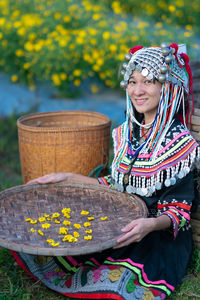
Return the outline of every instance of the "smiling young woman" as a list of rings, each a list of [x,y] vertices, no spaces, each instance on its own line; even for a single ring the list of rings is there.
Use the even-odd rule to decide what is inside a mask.
[[[95,184],[99,183],[123,192],[139,195],[146,204],[149,214],[147,218],[139,218],[126,225],[122,230],[122,235],[117,241],[117,247],[90,256],[62,257],[53,257],[43,265],[38,264],[36,256],[20,253],[12,253],[21,266],[44,284],[55,291],[72,298],[87,299],[116,299],[120,300],[147,299],[161,300],[169,296],[176,287],[181,282],[187,267],[192,251],[192,235],[190,223],[190,213],[197,200],[197,196],[193,174],[196,162],[200,160],[200,147],[187,129],[185,121],[188,95],[192,92],[192,80],[188,57],[183,53],[179,52],[177,44],[167,45],[162,43],[161,47],[146,47],[138,46],[131,49],[125,57],[127,61],[123,65],[122,74],[124,78],[120,85],[126,89],[127,110],[125,122],[113,130],[114,150],[114,157],[111,168],[111,175],[96,179],[70,173],[49,174],[28,183],[40,183],[55,182],[63,180]],[[180,117],[180,108],[183,109]],[[120,223],[120,218],[115,220]]]

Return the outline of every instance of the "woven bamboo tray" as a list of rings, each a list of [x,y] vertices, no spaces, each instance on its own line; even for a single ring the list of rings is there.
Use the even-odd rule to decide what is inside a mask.
[[[68,255],[75,255],[86,254],[100,251],[107,249],[116,245],[116,239],[122,234],[120,229],[134,219],[147,216],[147,209],[145,203],[137,196],[119,192],[100,185],[66,184],[56,183],[58,184],[38,185],[23,185],[5,190],[0,193],[0,246],[13,250],[31,254],[51,256]],[[49,229],[42,229],[40,222],[32,225],[24,220],[28,218],[37,219],[41,217],[45,214],[51,214],[56,212],[60,213],[63,216],[57,219],[61,221],[61,224],[56,224],[51,221],[45,221],[52,224]],[[68,235],[76,231],[81,235],[76,243],[62,242],[64,235],[58,235],[60,227],[69,227]],[[65,226],[62,223],[65,219],[61,212],[64,207],[71,208],[71,225]],[[92,229],[92,240],[84,241],[85,230]],[[83,209],[90,212],[89,216],[95,216],[94,220],[88,221],[87,216],[79,214]],[[60,242],[59,247],[53,247],[45,241],[50,238],[56,242]],[[40,229],[44,232],[44,236],[39,235],[38,232],[30,232],[30,228]],[[82,225],[81,229],[74,229],[73,223]],[[86,228],[83,225],[84,222],[91,222],[91,226]],[[100,220],[107,215],[107,220]]]
[[[60,111],[56,112],[37,113],[23,116],[17,120],[18,132],[19,148],[22,174],[24,183],[30,180],[49,173],[58,172],[70,172],[82,174],[88,176],[97,166],[108,163],[109,155],[110,132],[111,122],[109,118],[101,113],[82,111]]]

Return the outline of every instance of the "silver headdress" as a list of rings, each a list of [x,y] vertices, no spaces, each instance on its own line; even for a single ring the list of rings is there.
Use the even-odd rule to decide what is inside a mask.
[[[122,67],[121,74],[125,79],[119,83],[122,88],[127,88],[128,81],[133,71],[135,70],[139,72],[145,77],[150,80],[156,78],[159,82],[163,83],[167,82],[171,82],[179,86],[183,86],[186,93],[189,94],[189,81],[188,74],[185,68],[185,62],[178,50],[178,47],[175,43],[169,46],[165,43],[161,43],[161,47],[152,47],[144,48],[141,46],[137,46],[129,50],[131,51],[125,55],[126,62],[123,63]]]

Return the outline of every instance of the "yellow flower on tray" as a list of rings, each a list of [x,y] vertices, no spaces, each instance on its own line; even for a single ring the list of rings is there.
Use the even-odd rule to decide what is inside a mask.
[[[83,215],[88,215],[89,213],[89,211],[86,211],[82,210],[80,214]]]
[[[63,240],[62,238],[63,242],[67,241],[71,243],[73,243],[78,241],[78,239],[71,235],[68,235],[64,236]]]
[[[84,227],[90,227],[91,225],[91,223],[90,222],[86,222],[82,225],[84,225]]]
[[[79,224],[75,224],[73,225],[76,229],[80,229],[81,227],[81,225]]]
[[[37,220],[31,220],[30,223],[32,224],[36,224],[37,222]]]
[[[48,218],[50,215],[45,213],[44,216],[44,217]]]
[[[42,224],[42,228],[47,229],[51,227],[51,224],[47,223],[43,223],[45,224]]]
[[[92,236],[90,235],[86,236],[84,236],[84,239],[87,240],[92,240]]]
[[[41,217],[37,220],[39,220],[39,222],[45,222],[46,220],[46,218],[45,217]]]
[[[62,211],[63,214],[68,213],[72,212],[71,211],[71,209],[69,208],[63,208]]]
[[[42,236],[45,234],[40,230],[38,230],[38,234]]]
[[[99,218],[103,221],[107,220],[108,217],[106,216],[104,217]]]
[[[68,219],[72,218],[71,217],[68,213],[64,213],[64,217],[66,217]]]
[[[58,241],[57,243],[53,242],[52,241],[51,246],[56,247],[60,245],[60,243]]]
[[[85,233],[87,234],[91,234],[92,233],[92,229],[88,229],[90,230],[86,230]]]
[[[59,235],[66,235],[68,231],[68,228],[64,227],[60,227],[59,231]]]
[[[96,219],[93,217],[88,217],[89,222],[90,221]]]
[[[64,220],[63,223],[63,225],[67,226],[71,224],[71,222],[67,220]]]
[[[55,219],[54,221],[56,224],[60,224],[61,222],[59,220]]]
[[[56,212],[52,214],[52,220],[53,218],[57,218],[61,215],[57,212]]]
[[[33,219],[30,218],[25,219],[26,222],[29,222]]]
[[[34,232],[38,231],[33,228],[31,228],[30,231],[34,233]]]
[[[81,235],[77,232],[73,232],[75,238],[79,237]]]
[[[55,241],[52,239],[47,239],[46,242],[51,244],[52,243]]]

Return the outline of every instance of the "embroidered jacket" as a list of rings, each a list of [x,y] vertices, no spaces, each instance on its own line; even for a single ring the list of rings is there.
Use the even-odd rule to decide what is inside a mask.
[[[134,154],[139,146],[138,139],[133,137],[131,147],[127,149],[123,159],[117,164],[120,142],[123,135],[124,124],[113,130],[114,148],[114,153],[115,157],[112,166],[112,175],[100,178],[98,178],[99,183],[111,186],[115,183],[115,187],[121,186],[129,192],[137,194],[143,198],[149,207],[156,203],[156,215],[165,214],[169,216],[173,225],[174,238],[177,236],[178,230],[189,227],[190,219],[190,214],[192,203],[195,197],[194,181],[192,172],[193,168],[198,166],[200,155],[200,149],[199,145],[194,139],[186,128],[176,119],[175,119],[168,132],[165,139],[161,144],[157,156],[152,160],[150,152],[146,153],[140,152],[129,173],[128,184],[124,185],[124,178],[131,162],[130,154]]]

